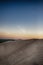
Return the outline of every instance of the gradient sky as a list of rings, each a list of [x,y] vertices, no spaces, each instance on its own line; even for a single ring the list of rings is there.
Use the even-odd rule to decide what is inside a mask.
[[[43,38],[43,3],[39,3],[29,2],[5,2],[7,3],[3,2],[1,3],[0,4],[0,38],[23,38],[21,39],[26,38]]]

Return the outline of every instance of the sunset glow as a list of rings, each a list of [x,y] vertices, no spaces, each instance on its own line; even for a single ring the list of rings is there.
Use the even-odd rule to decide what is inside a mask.
[[[0,10],[1,8],[0,13],[0,18],[1,16],[0,21],[0,38],[7,38],[20,39],[26,39],[37,38],[41,39],[39,38],[43,38],[43,4],[42,3],[38,3],[32,2],[31,3],[27,2],[21,2],[23,3],[19,2],[13,2],[15,3],[11,2],[13,3],[9,2],[11,3],[7,2],[9,3],[0,3]]]

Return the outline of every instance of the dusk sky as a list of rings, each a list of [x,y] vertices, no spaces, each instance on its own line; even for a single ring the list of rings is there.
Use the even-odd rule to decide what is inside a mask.
[[[43,3],[35,2],[31,2],[27,1],[29,2],[0,2],[0,38],[15,38],[20,39],[18,38],[23,39],[36,38],[43,38]]]

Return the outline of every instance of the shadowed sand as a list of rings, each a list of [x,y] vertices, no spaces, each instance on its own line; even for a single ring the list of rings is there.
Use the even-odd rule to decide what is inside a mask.
[[[41,39],[32,39],[28,40],[21,40],[11,41],[0,43],[0,65],[43,65],[43,40]]]

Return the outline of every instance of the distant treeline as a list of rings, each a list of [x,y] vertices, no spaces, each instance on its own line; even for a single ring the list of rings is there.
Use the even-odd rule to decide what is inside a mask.
[[[13,39],[0,39],[0,43],[2,43],[8,41],[16,41]]]

